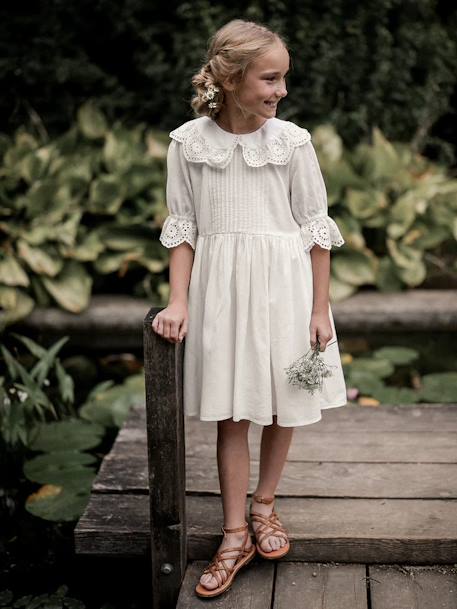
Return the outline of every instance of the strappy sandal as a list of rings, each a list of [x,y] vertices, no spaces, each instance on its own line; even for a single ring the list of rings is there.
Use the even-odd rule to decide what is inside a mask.
[[[252,502],[251,500],[250,513],[251,521],[261,523],[256,528],[252,527],[256,538],[256,548],[258,553],[265,559],[276,559],[280,558],[288,553],[290,549],[290,543],[287,535],[288,531],[286,528],[279,524],[279,519],[278,514],[274,511],[268,516],[252,511]],[[287,541],[286,545],[278,549],[267,552],[262,549],[260,545],[263,539],[270,536],[284,537]],[[270,504],[274,501],[276,497],[267,498],[257,495],[253,495],[253,499],[260,503]]]
[[[249,536],[248,529],[248,522],[244,525],[237,528],[227,528],[221,527],[223,534],[237,532],[245,530],[245,534],[241,547],[236,547],[226,548],[216,553],[208,567],[204,570],[203,574],[209,573],[214,576],[220,585],[213,589],[206,588],[199,582],[195,588],[196,595],[203,597],[214,597],[221,594],[230,588],[237,572],[251,561],[256,553],[256,547],[253,543],[249,549],[245,549],[246,544]],[[240,550],[240,552],[231,568],[227,566],[222,556],[225,552]],[[225,570],[227,574],[227,578],[224,583],[222,577],[219,571]],[[235,556],[225,557],[225,559],[231,558],[235,558]]]

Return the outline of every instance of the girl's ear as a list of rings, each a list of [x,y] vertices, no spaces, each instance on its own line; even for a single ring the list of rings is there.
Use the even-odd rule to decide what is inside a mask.
[[[234,77],[229,77],[222,83],[225,90],[226,89],[228,91],[234,91],[236,87],[236,83],[233,78]]]
[[[240,73],[235,73],[237,74],[233,74],[226,79],[223,83],[223,87],[228,91],[234,91],[241,83],[242,78]]]

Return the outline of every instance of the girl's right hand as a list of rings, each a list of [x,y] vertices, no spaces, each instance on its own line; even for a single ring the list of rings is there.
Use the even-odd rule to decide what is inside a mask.
[[[170,342],[173,343],[182,342],[183,338],[186,336],[188,327],[188,313],[187,304],[179,302],[170,304],[156,315],[151,325],[154,331]]]

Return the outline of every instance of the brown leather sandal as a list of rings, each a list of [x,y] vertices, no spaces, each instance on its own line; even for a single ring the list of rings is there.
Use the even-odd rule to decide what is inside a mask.
[[[268,516],[252,511],[252,500],[250,510],[251,521],[262,523],[254,529],[252,526],[256,541],[256,547],[257,551],[263,558],[270,559],[275,559],[280,558],[288,553],[290,549],[290,543],[287,535],[288,531],[286,528],[279,524],[279,519],[278,514],[274,511]],[[286,545],[275,550],[268,552],[264,551],[260,545],[263,539],[270,536],[275,536],[284,537],[287,541]],[[276,497],[267,498],[257,495],[253,495],[253,499],[260,503],[270,504],[274,501]]]
[[[195,588],[196,595],[203,597],[214,597],[221,594],[230,588],[237,572],[251,561],[256,553],[256,547],[253,543],[249,549],[245,549],[246,544],[249,536],[248,529],[248,522],[244,525],[237,528],[227,528],[221,527],[223,534],[237,532],[245,530],[245,534],[241,547],[236,547],[226,548],[216,553],[208,567],[204,570],[203,574],[209,573],[215,577],[219,584],[219,586],[213,589],[206,588],[199,582]],[[222,557],[223,553],[237,550],[241,551],[238,556],[226,556],[225,559],[236,558],[236,560],[232,567],[228,567]],[[225,570],[227,574],[227,578],[224,583],[222,576],[219,571]]]

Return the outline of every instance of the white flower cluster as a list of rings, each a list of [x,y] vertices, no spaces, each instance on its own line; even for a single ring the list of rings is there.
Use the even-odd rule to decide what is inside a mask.
[[[219,92],[219,88],[212,84],[206,84],[205,86],[207,90],[207,92],[203,94],[202,98],[203,100],[204,101],[213,100],[215,95],[215,94]],[[217,105],[217,103],[212,101],[207,105],[211,108],[215,108]]]
[[[308,391],[313,395],[316,390],[322,391],[323,385],[323,379],[332,375],[330,368],[336,368],[336,366],[328,366],[319,355],[320,347],[319,339],[317,338],[315,349],[311,349],[305,354],[296,360],[285,369],[290,384],[299,386],[299,387]]]

